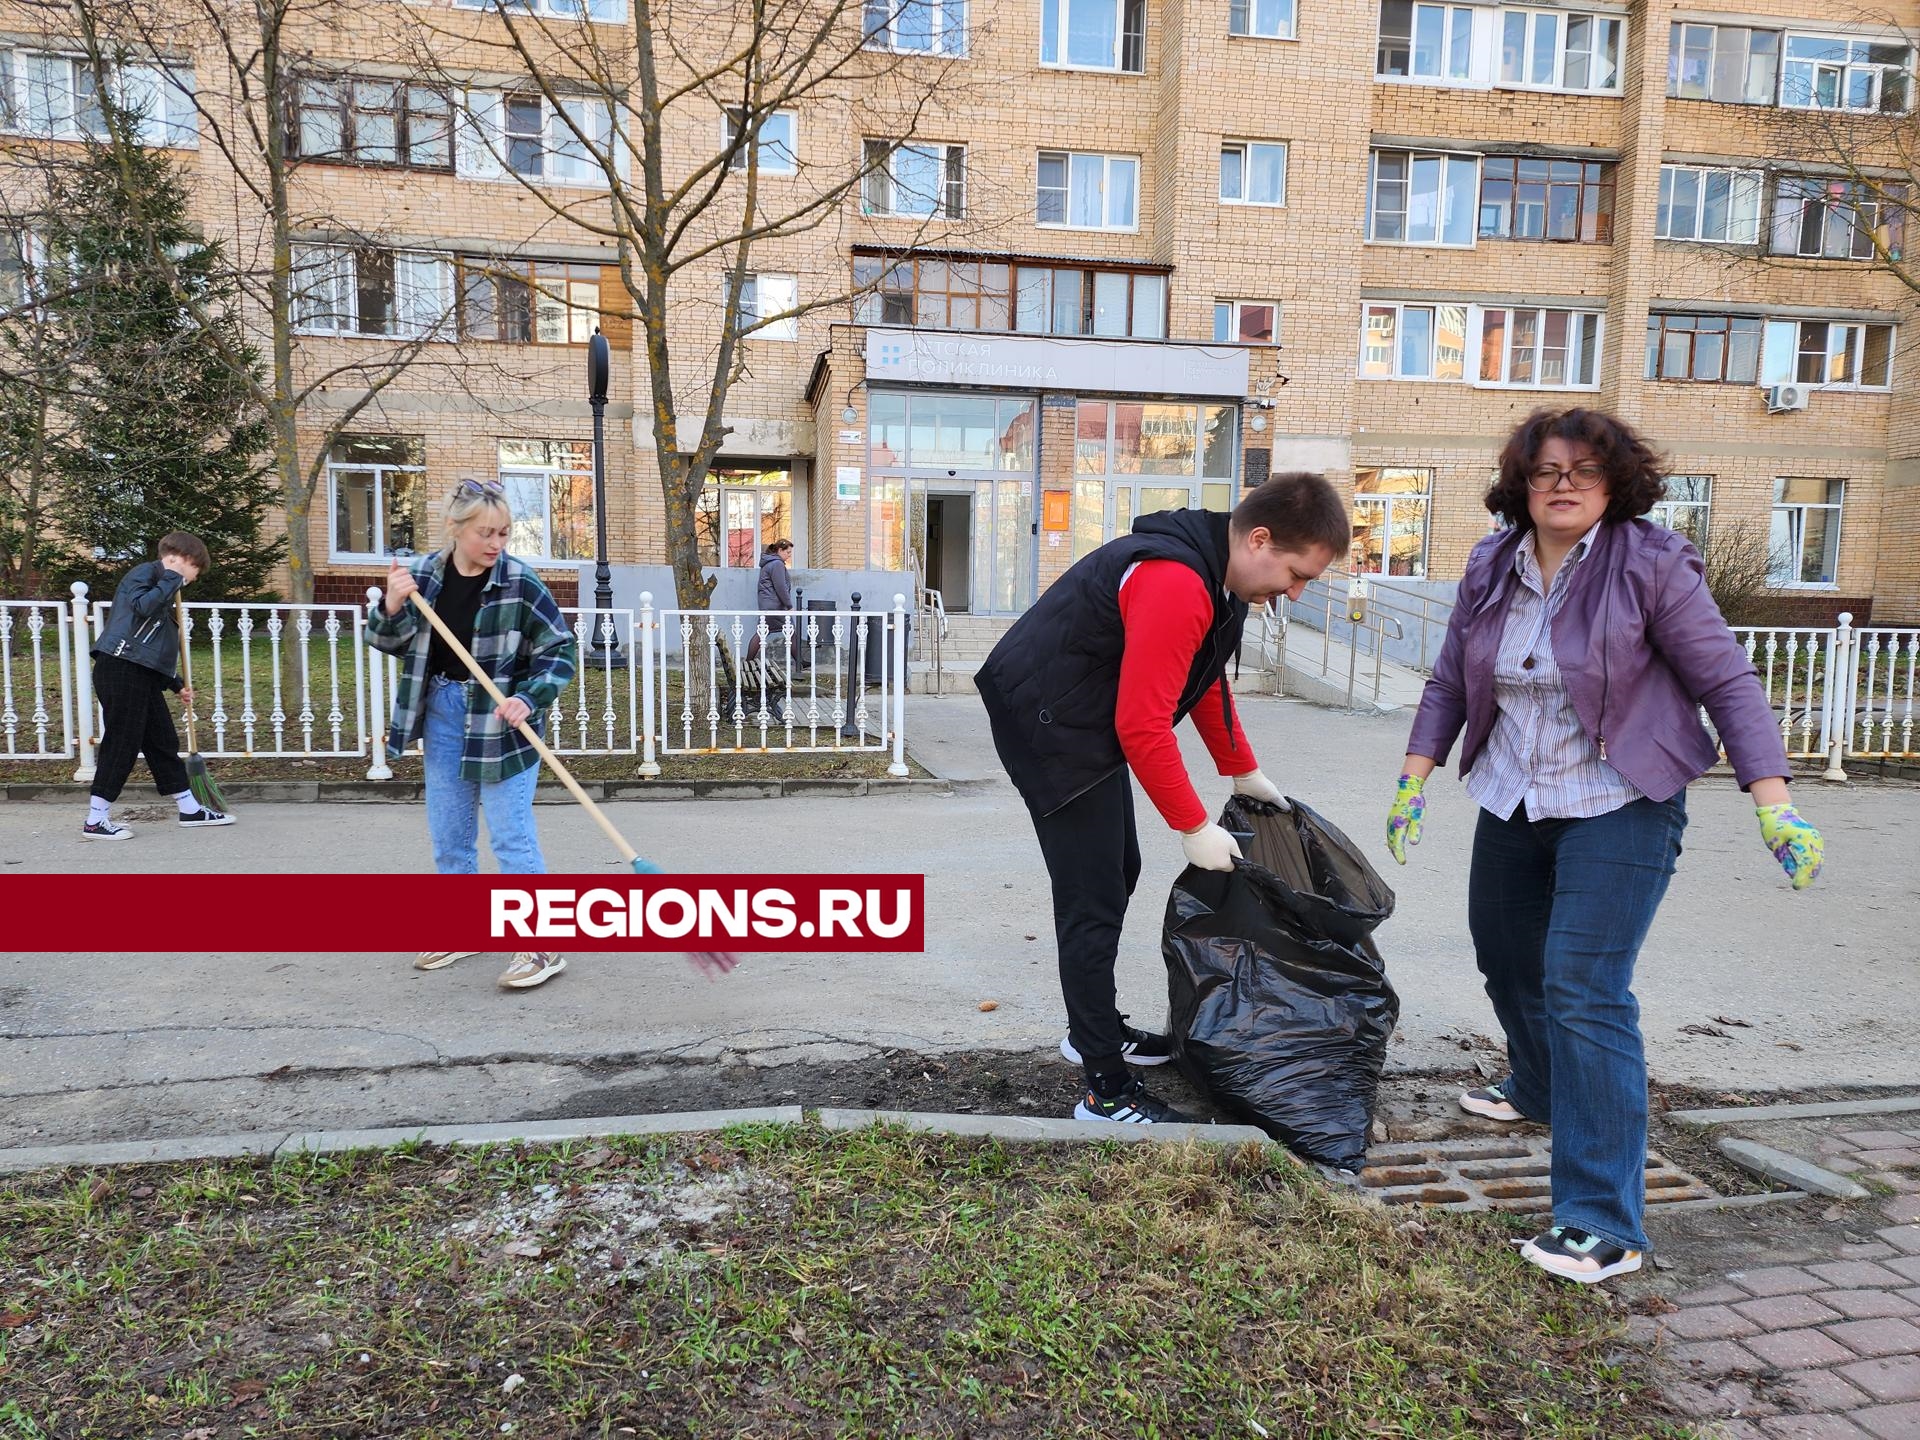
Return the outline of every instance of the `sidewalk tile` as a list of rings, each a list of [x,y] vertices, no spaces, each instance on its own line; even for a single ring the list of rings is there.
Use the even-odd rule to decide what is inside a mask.
[[[1845,1288],[1860,1288],[1899,1287],[1903,1282],[1896,1273],[1871,1262],[1850,1260],[1807,1265],[1807,1269],[1833,1286]]]
[[[1714,1341],[1680,1345],[1674,1352],[1674,1359],[1693,1378],[1714,1378],[1736,1372],[1750,1372],[1759,1368],[1753,1356],[1732,1341]]]
[[[1823,1333],[1862,1355],[1871,1358],[1887,1356],[1920,1354],[1920,1329],[1901,1318],[1878,1318],[1852,1321],[1826,1327]]]
[[[1862,1361],[1841,1367],[1839,1373],[1877,1400],[1888,1403],[1920,1401],[1920,1357],[1901,1356]]]
[[[1913,1143],[1913,1137],[1904,1131],[1890,1130],[1870,1130],[1844,1133],[1841,1138],[1860,1150],[1867,1150],[1891,1148],[1903,1148]]]
[[[1821,1301],[1851,1319],[1873,1319],[1891,1317],[1908,1317],[1920,1312],[1920,1306],[1899,1294],[1883,1289],[1824,1291],[1820,1296]]]
[[[1843,1416],[1827,1414],[1823,1415],[1779,1416],[1761,1421],[1762,1433],[1778,1440],[1860,1440],[1864,1433]]]
[[[1753,1270],[1732,1272],[1728,1278],[1743,1286],[1757,1296],[1763,1297],[1815,1291],[1826,1288],[1822,1281],[1801,1268],[1793,1266],[1773,1266]]]
[[[1920,1440],[1920,1404],[1875,1407],[1855,1413],[1851,1418],[1879,1440]]]
[[[1897,1224],[1920,1224],[1920,1195],[1903,1195],[1883,1203],[1882,1212],[1887,1218]]]
[[[1821,1370],[1805,1370],[1788,1375],[1784,1381],[1799,1407],[1812,1411],[1852,1410],[1865,1403],[1866,1398],[1859,1389],[1834,1372]]]
[[[1854,1352],[1818,1331],[1802,1329],[1769,1333],[1744,1341],[1746,1348],[1766,1363],[1784,1369],[1797,1369],[1841,1363],[1853,1358]]]
[[[1920,1282],[1920,1254],[1890,1259],[1885,1262],[1888,1268],[1915,1282]]]
[[[1898,1148],[1873,1148],[1860,1150],[1855,1157],[1862,1165],[1885,1169],[1915,1166],[1920,1166],[1920,1149],[1911,1148],[1912,1142],[1908,1141]]]
[[[1668,1330],[1677,1338],[1684,1341],[1735,1339],[1758,1334],[1763,1328],[1775,1328],[1766,1322],[1747,1318],[1724,1305],[1709,1305],[1685,1309],[1664,1317]],[[1833,1318],[1832,1313],[1823,1308],[1821,1320]],[[1749,1304],[1765,1304],[1774,1302],[1756,1301]],[[1817,1323],[1812,1318],[1803,1323]]]
[[[1698,1305],[1725,1304],[1749,1299],[1749,1292],[1730,1282],[1722,1281],[1673,1296],[1674,1303],[1683,1307]]]
[[[1720,1422],[1712,1428],[1702,1432],[1710,1440],[1766,1440],[1765,1433],[1755,1424],[1742,1420],[1728,1420]]]
[[[1823,1303],[1823,1298],[1810,1295],[1785,1295],[1752,1300],[1733,1307],[1738,1315],[1764,1330],[1784,1330],[1802,1326],[1823,1324],[1841,1318],[1840,1314]]]
[[[1920,1254],[1920,1224],[1890,1226],[1876,1232],[1880,1239],[1907,1255]]]

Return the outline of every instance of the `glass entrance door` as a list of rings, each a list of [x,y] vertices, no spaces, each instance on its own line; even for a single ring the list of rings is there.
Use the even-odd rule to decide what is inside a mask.
[[[1116,480],[1109,488],[1110,513],[1107,534],[1111,538],[1129,533],[1134,520],[1140,516],[1166,510],[1194,508],[1196,501],[1195,486],[1121,481]]]
[[[1032,602],[1031,528],[1033,497],[1031,481],[1003,480],[970,482],[909,476],[907,538],[910,567],[923,585],[940,591],[949,612],[1018,613]]]

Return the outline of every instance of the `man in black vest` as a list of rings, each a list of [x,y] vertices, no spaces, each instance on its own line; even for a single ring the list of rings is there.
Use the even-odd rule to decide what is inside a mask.
[[[1190,864],[1229,871],[1239,847],[1202,805],[1186,771],[1171,727],[1190,713],[1220,771],[1239,793],[1280,804],[1279,790],[1261,772],[1237,720],[1225,677],[1249,609],[1285,595],[1292,599],[1350,545],[1347,508],[1323,476],[1296,471],[1274,477],[1248,494],[1230,516],[1204,511],[1171,511],[1140,517],[1132,533],[1102,546],[1072,566],[1002,638],[976,676],[1000,758],[1031,812],[1052,886],[1060,975],[1069,1021],[1061,1053],[1083,1067],[1089,1087],[1076,1118],[1146,1124],[1185,1118],[1148,1092],[1128,1064],[1151,1067],[1171,1059],[1168,1037],[1133,1030],[1116,1007],[1115,965],[1126,908],[1141,869],[1129,769],[1171,827],[1178,830]]]

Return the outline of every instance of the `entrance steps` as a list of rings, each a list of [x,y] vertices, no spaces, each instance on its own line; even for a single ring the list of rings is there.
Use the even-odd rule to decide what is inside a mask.
[[[973,676],[1017,617],[947,615],[943,634],[933,635],[930,626],[915,635],[908,670],[908,693],[931,694],[974,693]]]

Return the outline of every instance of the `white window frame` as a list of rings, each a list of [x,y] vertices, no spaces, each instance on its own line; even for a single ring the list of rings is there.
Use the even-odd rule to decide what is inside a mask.
[[[479,10],[508,9],[565,19],[584,19],[593,23],[624,24],[627,18],[626,0],[453,0],[456,8]]]
[[[1838,589],[1846,484],[1844,477],[1775,477],[1775,497],[1769,511],[1769,587],[1777,589],[1834,591]],[[1801,563],[1804,551],[1806,516],[1813,511],[1823,512],[1831,518],[1828,543],[1832,556],[1833,579],[1809,580],[1802,578]],[[1840,498],[1816,502],[1785,501],[1782,497],[1783,487],[1795,479],[1811,479],[1827,484],[1829,497],[1837,484]],[[1783,553],[1791,567],[1792,578],[1782,578],[1785,572],[1774,563]],[[1775,544],[1775,537],[1783,521],[1786,529],[1785,546]]]
[[[1477,242],[1479,196],[1481,181],[1480,155],[1454,152],[1377,148],[1369,152],[1365,239],[1369,243],[1400,247],[1441,248],[1473,248]],[[1432,203],[1436,219],[1434,239],[1382,238],[1376,232],[1379,190],[1379,160],[1382,155],[1404,156],[1407,162],[1406,207],[1401,212],[1404,228],[1410,235],[1416,203],[1415,176],[1417,163],[1439,161],[1441,183]],[[1443,239],[1459,213],[1465,213],[1466,238],[1462,240]],[[1464,189],[1455,193],[1452,188],[1457,166],[1465,166],[1471,177]],[[1452,192],[1461,196],[1458,208],[1447,202]]]
[[[328,554],[330,563],[362,563],[385,562],[393,553],[385,537],[387,477],[392,474],[425,475],[424,456],[420,464],[392,464],[387,462],[335,460],[330,452],[326,465],[327,484],[325,497],[328,531]],[[336,471],[374,471],[375,489],[373,516],[379,540],[374,550],[366,552],[342,550],[338,533],[338,486]],[[337,445],[351,438],[378,440],[412,438],[383,436],[341,437]]]
[[[1498,88],[1578,94],[1613,95],[1621,94],[1629,46],[1626,16],[1599,12],[1526,7],[1504,7],[1499,13],[1499,30],[1494,39],[1494,86]],[[1605,86],[1591,83],[1591,71],[1601,52],[1596,48],[1590,51],[1590,83],[1580,87],[1566,84],[1569,32],[1575,20],[1587,20],[1596,45],[1603,25],[1617,26],[1613,83]],[[1524,23],[1523,78],[1509,79],[1502,73],[1506,33],[1510,20],[1520,18]],[[1552,80],[1543,82],[1531,78],[1539,28],[1550,18],[1556,27]]]
[[[757,174],[761,176],[791,176],[798,173],[798,120],[796,112],[783,110],[769,113],[762,119],[759,131],[749,145],[743,145],[729,163],[729,169],[743,172],[748,166],[750,153],[758,152]],[[721,119],[721,141],[723,146],[732,146],[744,121],[743,111],[736,106],[723,111]],[[784,140],[768,131],[785,126],[788,137]]]
[[[1771,234],[1767,248],[1775,257],[1872,262],[1879,258],[1872,233],[1881,225],[1883,208],[1869,187],[1858,182],[1819,176],[1780,174],[1775,177]],[[1800,248],[1799,236],[1805,224],[1807,211],[1817,207],[1821,213],[1821,248],[1811,253]],[[1845,254],[1830,254],[1825,248],[1830,224],[1835,215],[1844,217],[1847,241]],[[1830,189],[1836,185],[1855,193],[1849,196],[1805,193],[1808,186]],[[1872,212],[1876,223],[1864,225],[1862,211]],[[1787,194],[1790,187],[1799,189],[1801,193]]]
[[[1434,466],[1360,466],[1356,472],[1353,509],[1358,512],[1363,507],[1379,510],[1382,516],[1378,532],[1382,539],[1379,569],[1360,569],[1357,545],[1348,552],[1354,572],[1377,578],[1423,579],[1427,577],[1431,537],[1432,504],[1435,475]],[[1392,568],[1392,543],[1396,533],[1392,523],[1396,503],[1417,504],[1420,514],[1419,530],[1420,542],[1418,563],[1408,575],[1396,575]],[[1423,475],[1426,489],[1416,492],[1389,491],[1373,492],[1360,490],[1361,476],[1370,472],[1376,476],[1387,471],[1412,471]]]
[[[1779,105],[1786,109],[1823,110],[1856,114],[1911,114],[1913,109],[1914,55],[1911,45],[1904,46],[1908,54],[1903,64],[1895,65],[1851,58],[1853,45],[1896,44],[1905,40],[1883,40],[1865,36],[1837,34],[1808,29],[1787,29],[1783,36],[1781,52]],[[1790,66],[1813,65],[1817,76],[1819,70],[1836,68],[1840,71],[1838,89],[1841,103],[1833,107],[1816,104],[1817,79],[1804,98],[1793,98],[1790,87]],[[1849,60],[1836,67],[1826,62],[1794,60],[1789,53],[1795,39],[1848,45]],[[1845,102],[1855,70],[1873,72],[1873,104],[1857,108]],[[1888,71],[1905,75],[1906,103],[1897,110],[1885,110],[1879,105]]]
[[[1043,150],[1038,153],[1036,172],[1036,226],[1042,228],[1131,233],[1139,230],[1141,196],[1139,156],[1057,150]],[[1101,167],[1099,186],[1103,223],[1091,225],[1073,223],[1074,170],[1077,162],[1099,162]],[[1123,223],[1115,223],[1112,217],[1114,202],[1113,174],[1118,166],[1130,167],[1132,177],[1132,215]],[[1039,182],[1042,169],[1049,158],[1059,158],[1065,162],[1065,184],[1061,187],[1042,186]],[[1040,219],[1039,195],[1054,190],[1061,196],[1061,220]]]
[[[1147,0],[1041,0],[1041,65],[1046,68],[1096,71],[1105,73],[1144,74],[1144,64]],[[1110,62],[1075,61],[1068,58],[1071,48],[1071,18],[1076,5],[1092,7],[1112,6],[1114,21]],[[1127,27],[1131,12],[1136,12],[1140,25],[1137,33],[1130,33]],[[1137,59],[1137,64],[1128,65],[1129,58]],[[1129,56],[1130,45],[1138,54]]]
[[[1593,392],[1601,389],[1605,334],[1605,313],[1572,306],[1522,306],[1474,306],[1469,331],[1470,381],[1478,388],[1554,391]],[[1564,313],[1568,318],[1567,374],[1576,374],[1590,349],[1577,343],[1576,333],[1589,336],[1593,380],[1585,383],[1545,383],[1539,378],[1546,349],[1548,316]],[[1529,312],[1536,316],[1532,362],[1533,379],[1513,381],[1512,316]],[[1485,379],[1480,372],[1487,317],[1496,313],[1506,316],[1509,331],[1502,344],[1499,379]],[[1590,330],[1583,322],[1592,320]]]
[[[1666,93],[1669,98],[1695,100],[1721,104],[1773,105],[1778,97],[1784,50],[1785,31],[1780,27],[1763,25],[1726,25],[1675,20],[1671,24],[1669,44],[1669,73]],[[1711,31],[1708,48],[1706,94],[1692,96],[1680,94],[1681,66],[1684,59],[1689,32]],[[1720,67],[1723,36],[1736,31],[1745,36],[1741,80],[1741,99],[1727,99],[1713,94],[1714,83]],[[1753,54],[1751,36],[1757,33],[1774,35],[1776,40],[1772,78],[1760,94],[1748,97],[1753,84]]]
[[[1381,70],[1383,4],[1376,4],[1375,79],[1378,83],[1483,88],[1488,80],[1485,73],[1490,35],[1489,19],[1477,18],[1483,14],[1497,20],[1498,11],[1485,11],[1473,6],[1447,3],[1443,0],[1413,0],[1408,43],[1408,75],[1395,75]],[[1416,42],[1420,32],[1421,11],[1441,11],[1441,67],[1437,74],[1422,74],[1415,71]],[[1467,51],[1467,73],[1459,75],[1450,64],[1464,32]]]
[[[0,131],[73,141],[98,132],[82,122],[82,95],[91,96],[92,69],[85,56],[64,51],[0,45]],[[134,139],[146,148],[197,149],[199,141],[194,69],[190,65],[153,59],[126,62],[112,70],[110,84],[119,105],[141,113]],[[44,121],[35,123],[35,108],[44,109]]]
[[[1796,384],[1826,390],[1884,393],[1889,392],[1897,355],[1898,326],[1858,321],[1814,320],[1768,320],[1763,335],[1759,385]],[[1804,328],[1809,325],[1826,325],[1825,374],[1831,375],[1835,363],[1850,353],[1854,356],[1851,374],[1841,379],[1801,380],[1798,375]],[[1887,331],[1887,382],[1872,384],[1861,382],[1870,330]]]
[[[1289,149],[1287,142],[1273,141],[1231,140],[1221,144],[1220,203],[1260,208],[1286,208]],[[1255,199],[1248,196],[1253,169],[1254,152],[1259,150],[1277,151],[1279,159],[1279,182],[1277,197],[1270,199]],[[1227,156],[1237,155],[1239,168],[1238,195],[1228,194]]]
[[[1286,40],[1296,40],[1296,0],[1229,0],[1229,14],[1228,33],[1230,37]],[[1273,19],[1272,28],[1255,28],[1264,19]]]
[[[1752,247],[1761,243],[1763,213],[1766,195],[1764,171],[1740,168],[1662,164],[1656,210],[1656,238],[1678,242]],[[1707,216],[1706,192],[1714,177],[1727,176],[1729,230],[1735,217],[1751,220],[1751,235],[1712,236],[1703,233]],[[1694,235],[1672,234],[1673,196],[1684,174],[1695,178]],[[1748,201],[1744,214],[1739,200],[1744,189]],[[1661,229],[1664,213],[1667,231]]]
[[[963,144],[934,142],[901,142],[870,139],[864,142],[867,173],[861,181],[861,213],[875,218],[902,218],[916,220],[965,218],[967,149]],[[933,200],[933,208],[925,210],[899,208],[898,199],[903,187],[894,166],[903,152],[923,157],[937,164],[939,170],[938,195]],[[885,160],[876,162],[875,147],[885,147]],[[885,187],[884,197],[877,194],[877,182]],[[884,205],[874,203],[884,198]]]
[[[904,54],[938,55],[963,59],[967,54],[967,0],[862,0],[863,43],[869,48]],[[925,45],[901,43],[899,21],[910,12],[922,13],[930,17]]]
[[[748,340],[797,341],[798,314],[793,312],[797,309],[797,277],[792,274],[757,272],[745,277],[738,312],[738,338]],[[763,316],[781,317],[762,324]]]
[[[526,437],[506,437],[496,442],[496,474],[506,492],[513,519],[509,548],[515,556],[537,562],[576,563],[592,559],[594,525],[592,473],[593,459],[591,441]],[[587,534],[583,555],[559,555],[553,554],[554,525],[553,486],[560,479],[585,482]],[[547,462],[507,461],[507,448],[514,444],[580,448],[585,457],[576,464]],[[538,489],[541,546],[536,550],[525,538],[529,522],[534,519],[527,493]]]
[[[624,145],[614,131],[611,107],[603,97],[562,96],[559,107],[537,90],[470,90],[453,116],[455,174],[461,178],[575,188],[605,188],[606,179],[594,152],[583,147],[563,117],[561,106],[588,133],[598,153],[610,153],[618,170],[625,173],[628,158]],[[540,110],[538,135],[507,131],[508,101],[536,103]],[[538,140],[539,173],[516,170],[511,161],[511,141]]]
[[[1247,300],[1234,299],[1214,301],[1214,343],[1248,346],[1278,346],[1281,342],[1282,304],[1276,300]],[[1271,338],[1265,341],[1246,340],[1239,338],[1243,311],[1252,307],[1269,308],[1272,312]]]
[[[454,269],[451,256],[430,252],[392,249],[393,275],[391,326],[386,332],[362,332],[358,310],[360,254],[365,247],[295,241],[293,247],[295,333],[407,341],[424,340],[451,340],[455,338]],[[312,273],[323,266],[327,273],[316,276],[335,290],[329,304],[330,321],[299,319],[305,287],[316,281],[302,278],[302,272]]]
[[[1474,325],[1473,306],[1442,299],[1433,301],[1405,302],[1366,300],[1362,301],[1362,318],[1357,376],[1363,380],[1384,383],[1414,383],[1459,384],[1466,382],[1469,368],[1474,362]],[[1442,309],[1458,309],[1461,313],[1462,349],[1460,376],[1442,376],[1435,373],[1439,368],[1440,313]],[[1368,374],[1369,324],[1375,312],[1392,311],[1394,316],[1391,349],[1392,373],[1387,375]],[[1406,314],[1410,311],[1428,311],[1427,373],[1411,373],[1403,367]]]
[[[1646,518],[1690,539],[1703,552],[1711,531],[1711,507],[1714,477],[1706,474],[1673,474],[1664,477],[1670,490],[1675,481],[1699,484],[1703,498],[1676,498],[1671,495],[1655,503]],[[1698,531],[1697,536],[1673,522],[1683,513],[1697,513]]]

